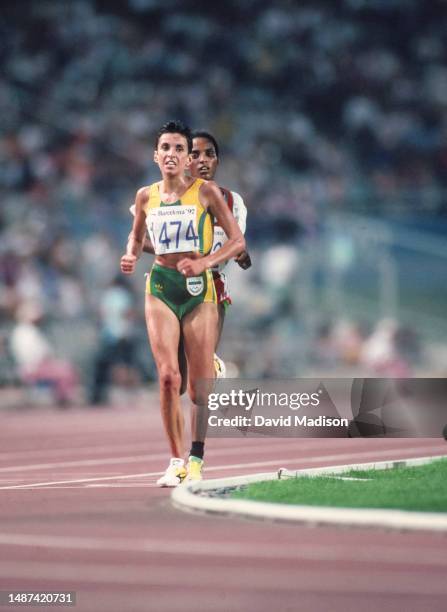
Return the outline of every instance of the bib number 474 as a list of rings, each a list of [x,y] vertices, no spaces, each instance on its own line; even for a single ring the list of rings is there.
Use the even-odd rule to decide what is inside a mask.
[[[174,252],[178,249],[181,241],[185,240],[194,243],[190,250],[196,250],[199,241],[199,237],[195,232],[193,220],[190,220],[187,226],[185,233],[182,232],[182,228],[184,231],[184,225],[182,221],[175,221],[163,222],[158,238],[159,244],[164,245],[166,251],[171,250]],[[174,243],[172,247],[170,246],[172,241]]]

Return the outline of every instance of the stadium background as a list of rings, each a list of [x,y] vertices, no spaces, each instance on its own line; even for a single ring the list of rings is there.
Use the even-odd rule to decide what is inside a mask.
[[[231,266],[230,280],[234,304],[225,327],[221,354],[229,364],[229,374],[256,377],[407,375],[445,376],[447,365],[446,331],[447,209],[447,73],[443,27],[444,2],[408,0],[279,1],[268,3],[259,0],[227,1],[214,5],[200,0],[46,1],[3,2],[0,29],[2,43],[0,95],[0,378],[2,403],[23,402],[23,372],[37,367],[39,376],[25,378],[47,401],[48,379],[60,378],[67,387],[75,385],[75,371],[80,373],[79,401],[91,402],[95,376],[109,366],[116,393],[132,394],[155,375],[143,321],[143,275],[151,263],[147,257],[129,283],[115,282],[130,223],[128,209],[137,188],[158,178],[152,159],[154,133],[163,122],[174,117],[215,134],[222,148],[218,182],[243,194],[249,210],[247,238],[254,265],[248,273]]]

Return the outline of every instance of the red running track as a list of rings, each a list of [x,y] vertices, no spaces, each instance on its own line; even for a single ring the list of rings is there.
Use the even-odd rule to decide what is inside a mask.
[[[149,410],[138,407],[57,412],[52,410],[1,412],[0,442],[0,590],[77,591],[76,608],[35,607],[40,610],[72,609],[78,612],[212,612],[378,611],[444,611],[447,594],[447,557],[445,536],[434,533],[319,527],[190,514],[176,510],[170,506],[169,491],[153,486],[169,459],[155,400]],[[214,477],[271,471],[281,467],[294,468],[442,454],[447,452],[443,439],[329,439],[278,439],[224,440],[210,439],[207,446],[207,476]],[[0,610],[19,609],[3,605]]]

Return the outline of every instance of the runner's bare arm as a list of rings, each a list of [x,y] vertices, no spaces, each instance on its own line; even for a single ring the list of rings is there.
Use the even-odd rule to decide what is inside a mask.
[[[218,223],[223,229],[228,238],[224,245],[213,253],[202,258],[194,260],[189,258],[184,258],[177,263],[177,269],[187,276],[192,276],[202,273],[205,269],[210,268],[239,254],[245,249],[245,239],[234,217],[230,211],[216,183],[212,181],[208,181],[201,185],[199,193],[200,200],[202,204],[216,219]]]
[[[154,248],[150,239],[147,234],[146,234],[144,238],[142,249],[142,251],[149,254],[153,254],[155,253]],[[132,231],[128,237],[128,243],[132,235]]]
[[[205,204],[209,212],[216,218],[217,222],[223,229],[228,238],[224,245],[212,254],[206,255],[205,259],[208,267],[212,267],[220,263],[238,255],[245,249],[245,239],[237,222],[226,203],[217,184],[212,181],[202,184],[201,191],[203,194]]]
[[[151,254],[155,254],[154,248],[147,232],[147,230],[144,239],[142,251]],[[136,206],[134,203],[129,209],[133,217],[135,217]],[[129,234],[128,239],[129,241],[131,233]]]
[[[144,206],[148,200],[148,188],[141,188],[137,193],[135,201],[135,215],[132,229],[128,237],[126,252],[121,259],[121,271],[126,274],[132,274],[135,269],[136,263],[142,252],[144,243],[144,239],[146,228],[146,215],[144,211]]]

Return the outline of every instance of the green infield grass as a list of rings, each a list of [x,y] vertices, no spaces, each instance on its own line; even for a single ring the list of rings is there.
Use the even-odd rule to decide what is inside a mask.
[[[383,470],[354,470],[334,476],[305,476],[284,480],[259,482],[251,484],[244,488],[236,491],[232,494],[232,498],[275,503],[305,505],[363,508],[380,508],[432,512],[447,512],[447,458],[437,460],[425,465],[414,467],[399,467]]]

